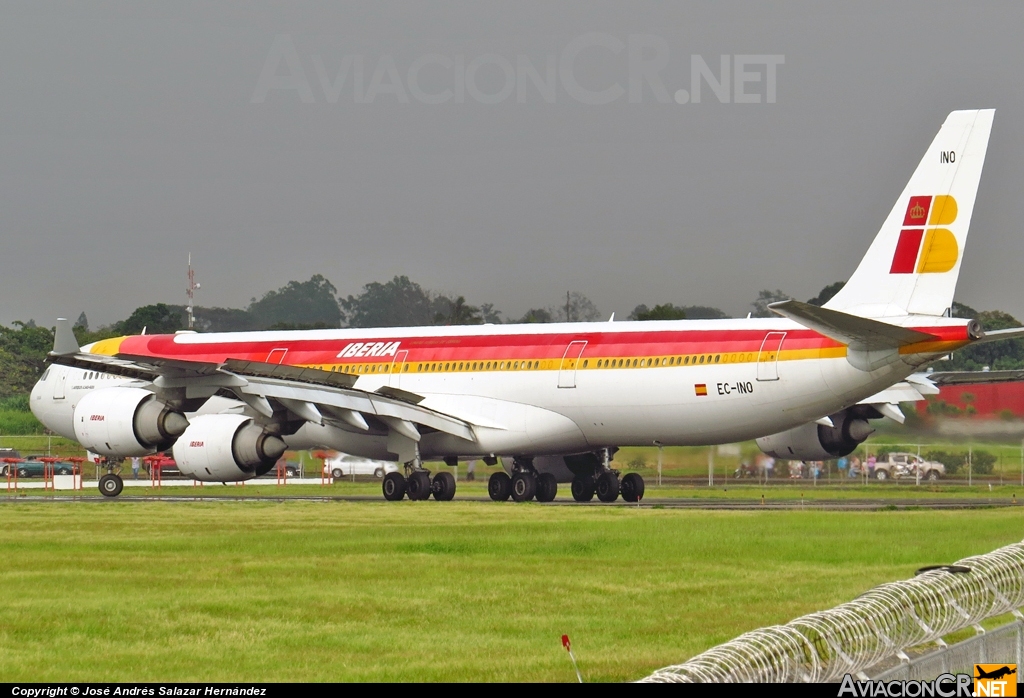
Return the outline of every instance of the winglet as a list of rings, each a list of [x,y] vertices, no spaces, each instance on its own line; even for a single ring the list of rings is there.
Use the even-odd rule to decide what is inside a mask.
[[[51,352],[52,355],[72,355],[80,352],[80,348],[73,332],[70,322],[64,318],[58,318],[56,325],[54,346]]]

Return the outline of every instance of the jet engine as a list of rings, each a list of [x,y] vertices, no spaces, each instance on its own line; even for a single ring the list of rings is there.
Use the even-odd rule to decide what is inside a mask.
[[[251,418],[236,413],[194,416],[186,430],[174,445],[173,456],[181,473],[201,481],[214,482],[242,481],[256,477],[269,471],[287,448],[284,441],[255,424]]]
[[[160,401],[154,393],[139,388],[121,387],[111,387],[91,391],[81,398],[74,411],[74,428],[76,440],[91,451],[109,457],[142,456],[168,447],[189,427],[189,422],[183,414]]]
[[[860,416],[847,409],[839,413],[830,416],[832,427],[816,423],[810,423],[782,432],[757,439],[756,443],[763,452],[776,458],[800,460],[827,460],[841,457],[849,454],[874,431],[864,416]]]

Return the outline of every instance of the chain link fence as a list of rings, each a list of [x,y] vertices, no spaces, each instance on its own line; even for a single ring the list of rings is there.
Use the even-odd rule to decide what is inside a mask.
[[[940,641],[944,636],[979,624],[987,618],[1013,612],[1024,604],[1024,543],[1017,543],[980,556],[965,558],[952,565],[923,571],[911,579],[883,584],[840,606],[801,617],[783,625],[757,629],[709,650],[684,663],[660,669],[641,681],[648,682],[839,682],[845,674],[858,675],[908,649]]]

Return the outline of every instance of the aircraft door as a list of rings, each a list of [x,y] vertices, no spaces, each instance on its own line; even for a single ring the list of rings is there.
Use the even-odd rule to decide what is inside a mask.
[[[275,348],[268,354],[267,363],[272,364],[283,364],[285,356],[288,350],[287,348]]]
[[[757,381],[774,381],[779,380],[778,367],[778,360],[782,345],[786,335],[786,332],[769,332],[763,341],[757,358]]]
[[[57,400],[61,400],[65,399],[65,389],[67,377],[67,373],[66,370],[60,370],[55,377],[55,383],[53,395],[53,399]]]
[[[408,350],[401,350],[396,353],[390,369],[389,382],[389,387],[401,388],[401,376],[405,369],[405,364],[408,354]]]
[[[576,388],[576,376],[577,366],[581,356],[587,344],[586,340],[578,340],[570,342],[564,353],[560,364],[558,378],[558,388]]]

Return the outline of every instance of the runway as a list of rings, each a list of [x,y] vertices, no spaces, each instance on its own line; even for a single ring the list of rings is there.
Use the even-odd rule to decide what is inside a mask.
[[[618,508],[770,511],[784,510],[887,511],[984,509],[1021,506],[1011,499],[1000,497],[980,498],[835,499],[805,500],[782,499],[774,500],[767,498],[763,503],[758,499],[656,498],[645,499],[639,503],[614,502],[606,503],[595,501],[581,503],[562,498],[550,503],[529,502],[531,506],[620,507]],[[66,494],[49,496],[27,495],[0,498],[0,503],[13,504],[22,502],[41,503],[98,503],[105,504],[151,502],[189,503],[204,502],[313,502],[386,503],[379,495],[224,496],[218,495],[196,496],[139,496],[125,495],[115,498],[106,498],[101,495],[83,492],[75,495]],[[513,502],[493,502],[487,497],[456,497],[454,502],[471,502],[494,506],[523,506]],[[390,506],[443,506],[447,504],[428,500],[424,502],[387,503]]]

